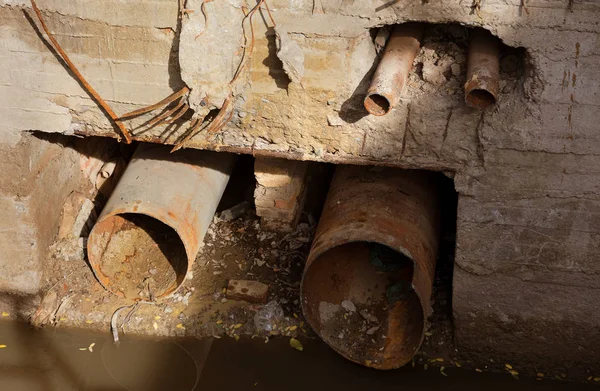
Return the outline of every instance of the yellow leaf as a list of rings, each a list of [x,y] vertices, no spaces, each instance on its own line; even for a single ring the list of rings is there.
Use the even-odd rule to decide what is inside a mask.
[[[8,346],[4,344],[0,344],[0,349],[3,349],[7,347]]]
[[[239,341],[240,338],[239,335],[235,335],[233,336],[236,341]]]
[[[176,325],[176,328],[181,329],[185,329],[185,326],[184,326],[180,323]]]
[[[506,365],[505,363],[505,368],[509,370],[513,369],[512,365],[511,365],[507,363]]]
[[[538,377],[544,377],[545,375],[543,373],[539,372],[535,375]]]
[[[158,315],[153,318],[156,320],[160,320],[161,318],[162,317]]]
[[[156,322],[153,322],[153,326],[154,330],[157,330],[158,328],[158,326]]]
[[[220,319],[215,323],[218,325],[222,324],[223,322],[224,321]]]
[[[372,363],[372,361],[370,360],[365,360],[365,364],[366,366],[370,366]]]
[[[519,374],[520,373],[516,370],[512,369],[513,370],[509,370],[509,373],[514,376],[518,376]]]
[[[432,333],[430,332],[426,332],[423,334],[427,337],[431,337],[432,335]]]
[[[303,351],[303,346],[300,341],[294,338],[291,338],[289,343],[291,347],[299,351]]]
[[[85,323],[87,324],[91,324],[94,322],[91,320],[86,320]]]
[[[295,313],[293,313],[293,317],[297,319],[298,317],[299,316]]]
[[[235,323],[234,329],[238,329],[242,327],[244,325],[240,323],[236,324]]]
[[[459,368],[462,366],[458,361],[455,361],[455,366]]]
[[[2,316],[4,317],[8,317],[9,315],[9,313],[7,312],[2,312]]]
[[[592,379],[596,382],[600,382],[600,377],[595,377]]]
[[[289,331],[294,331],[299,327],[295,325],[290,327],[289,326]]]

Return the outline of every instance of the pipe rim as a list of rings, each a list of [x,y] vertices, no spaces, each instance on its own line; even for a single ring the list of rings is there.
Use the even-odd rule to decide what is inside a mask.
[[[392,103],[390,99],[384,95],[374,92],[367,95],[364,100],[364,106],[367,111],[371,114],[377,116],[383,116],[387,114],[391,111],[392,107]]]
[[[375,240],[368,239],[369,235],[359,238],[336,238],[331,238],[327,241],[328,245],[319,246],[316,242],[311,251],[303,276],[300,287],[300,298],[303,312],[309,324],[315,333],[334,350],[352,362],[363,365],[382,370],[388,370],[400,368],[410,362],[416,353],[420,348],[424,340],[427,315],[423,302],[421,293],[414,283],[414,273],[418,267],[418,263],[409,254],[407,250],[396,243],[392,243],[380,237]],[[348,352],[342,350],[335,344],[331,344],[321,331],[316,329],[313,325],[312,319],[307,315],[314,313],[309,307],[308,296],[306,286],[306,281],[312,267],[319,262],[321,258],[334,249],[353,244],[358,244],[360,243],[374,243],[385,246],[402,255],[413,264],[413,276],[411,280],[411,289],[410,294],[415,296],[419,308],[418,315],[419,331],[418,336],[414,342],[412,348],[412,353],[405,356],[402,360],[394,361],[385,361],[382,363],[368,363],[348,354]],[[415,300],[411,297],[403,301],[407,303],[411,303]],[[388,317],[391,312],[389,310],[385,320],[388,320],[392,317]],[[410,338],[404,338],[405,341]]]
[[[116,296],[123,297],[122,293],[113,290],[108,282],[108,277],[102,271],[100,267],[100,260],[92,256],[93,252],[92,247],[96,241],[94,238],[100,236],[96,230],[100,230],[107,221],[127,214],[145,216],[153,219],[168,227],[173,230],[186,251],[186,264],[185,271],[181,277],[175,279],[175,283],[167,289],[160,295],[156,296],[155,300],[169,298],[184,284],[194,260],[191,258],[192,250],[187,242],[182,235],[176,224],[170,223],[161,218],[159,214],[150,210],[141,211],[137,210],[115,210],[99,218],[90,232],[86,247],[89,263],[93,273],[99,283],[108,291]]]
[[[497,100],[495,95],[490,91],[484,88],[473,88],[467,92],[465,99],[466,103],[471,107],[483,110],[487,108],[496,104]]]

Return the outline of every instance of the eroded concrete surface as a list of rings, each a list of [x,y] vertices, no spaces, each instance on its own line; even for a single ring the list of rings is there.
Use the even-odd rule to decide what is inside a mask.
[[[212,139],[200,134],[191,140],[190,147],[284,156],[296,159],[434,169],[453,177],[459,197],[453,300],[456,347],[479,361],[518,362],[533,369],[540,363],[557,368],[597,367],[600,360],[600,313],[595,306],[599,298],[600,174],[598,112],[600,104],[600,6],[596,1],[573,0],[399,1],[268,0],[276,22],[302,50],[304,70],[298,81],[290,82],[277,55],[276,37],[266,13],[254,17],[256,38],[252,58],[235,89],[235,115],[224,131]],[[197,0],[187,6],[195,11],[179,23],[178,1],[88,1],[48,0],[40,3],[52,31],[95,88],[120,113],[155,102],[184,85],[180,68],[178,32],[182,26],[201,31],[202,17]],[[21,1],[4,1],[0,7],[0,104],[2,148],[19,157],[3,177],[1,192],[8,206],[2,220],[26,222],[13,216],[23,210],[15,196],[22,167],[31,167],[23,130],[115,136],[115,129],[42,42],[20,7]],[[506,79],[497,106],[483,113],[466,108],[462,94],[466,50],[460,45],[460,27],[453,28],[456,34],[436,42],[434,31],[421,52],[422,71],[412,73],[400,106],[383,119],[364,115],[360,104],[377,56],[369,29],[410,20],[483,26],[501,38],[506,45],[522,48],[522,69]],[[172,131],[156,128],[150,132],[135,131],[137,139],[174,143],[186,129],[184,125]],[[207,32],[196,39],[190,33],[181,45],[208,45],[212,36]],[[461,65],[447,77],[439,78],[453,64]],[[38,257],[27,270],[40,270]],[[51,199],[60,204],[67,195],[62,193]],[[209,24],[214,4],[206,3]],[[31,220],[35,230],[43,231],[38,220]],[[36,280],[27,292],[34,292],[40,281]],[[184,76],[193,92],[199,88]],[[42,252],[50,239],[43,239],[40,248]],[[508,59],[504,70],[515,68]],[[24,250],[28,244],[13,240]],[[15,281],[8,277],[2,288]]]

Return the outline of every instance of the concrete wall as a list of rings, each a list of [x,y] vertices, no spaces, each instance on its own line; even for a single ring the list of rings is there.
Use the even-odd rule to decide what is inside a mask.
[[[479,355],[482,362],[491,356],[525,364],[538,361],[587,364],[600,358],[600,318],[595,305],[600,298],[599,273],[600,134],[598,130],[600,99],[600,3],[583,0],[520,0],[487,0],[474,3],[456,0],[403,1],[268,0],[279,27],[284,27],[303,52],[305,71],[299,82],[290,83],[276,54],[274,33],[257,17],[255,51],[236,91],[234,119],[218,137],[198,135],[189,146],[309,160],[435,169],[453,176],[459,195],[457,256],[454,286],[454,310],[458,350]],[[48,23],[81,70],[118,113],[158,100],[181,86],[177,61],[177,1],[89,1],[47,0],[43,4]],[[410,20],[486,27],[510,46],[522,48],[524,74],[506,81],[497,106],[483,114],[465,107],[461,90],[466,59],[459,44],[456,49],[432,40],[416,58],[424,65],[423,76],[413,73],[399,107],[386,117],[375,118],[361,114],[361,100],[377,58],[369,29]],[[19,147],[20,131],[30,129],[66,133],[86,133],[115,137],[114,128],[39,39],[14,0],[0,7],[0,109],[3,144]],[[447,49],[454,50],[451,62],[461,64],[461,73],[439,85],[427,72],[435,70],[436,58]],[[203,20],[198,1],[189,1],[188,7],[196,11],[183,21],[184,31],[200,31]],[[134,131],[138,139],[174,143],[186,128],[168,138],[161,127],[149,132]],[[10,216],[20,215],[23,202],[7,194]],[[209,34],[184,45],[211,45]],[[203,85],[192,80],[188,86],[197,92]]]
[[[3,174],[0,177],[0,255],[0,291],[7,293],[36,295],[43,284],[44,264],[48,247],[52,242],[57,231],[64,201],[72,190],[80,186],[83,177],[80,170],[79,153],[72,149],[63,147],[58,141],[64,141],[65,137],[49,136],[49,141],[41,139],[25,134],[15,146],[0,145],[0,153],[3,157],[0,162],[0,169]]]

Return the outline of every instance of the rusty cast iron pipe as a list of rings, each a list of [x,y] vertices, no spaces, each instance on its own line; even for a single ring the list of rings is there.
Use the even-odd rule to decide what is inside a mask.
[[[423,32],[423,25],[418,23],[407,23],[394,27],[386,44],[385,50],[374,75],[364,101],[364,106],[369,113],[378,116],[382,116],[388,113],[398,102],[402,91],[405,85],[414,60],[419,50]]]
[[[99,282],[108,290],[117,295],[132,299],[153,300],[171,295],[183,282],[192,266],[227,183],[235,161],[234,155],[189,149],[171,154],[169,146],[146,144],[141,144],[138,148],[102,212],[89,237],[87,246],[89,262]]]
[[[476,29],[471,32],[469,48],[467,76],[467,81],[465,84],[465,101],[471,107],[483,110],[496,103],[499,90],[499,67],[500,41],[488,31],[483,29]]]
[[[393,369],[410,362],[423,340],[425,322],[430,313],[430,302],[439,238],[439,219],[437,187],[434,174],[426,171],[412,171],[351,166],[338,166],[323,211],[304,272],[301,288],[301,301],[306,319],[318,335],[336,351],[350,360],[376,369]]]

